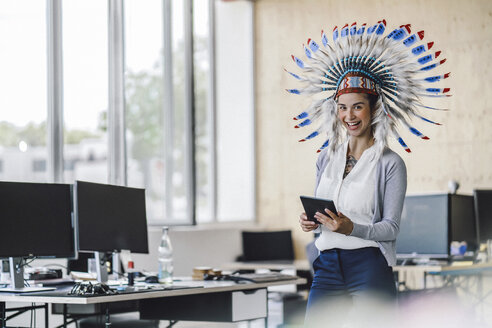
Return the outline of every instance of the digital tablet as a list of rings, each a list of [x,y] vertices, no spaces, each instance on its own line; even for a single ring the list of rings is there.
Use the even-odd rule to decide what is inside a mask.
[[[328,208],[331,211],[336,214],[337,212],[336,208],[332,200],[317,198],[305,196],[300,196],[301,201],[303,205],[305,212],[309,220],[314,222],[319,223],[314,217],[315,213],[319,212],[327,215],[324,208]]]

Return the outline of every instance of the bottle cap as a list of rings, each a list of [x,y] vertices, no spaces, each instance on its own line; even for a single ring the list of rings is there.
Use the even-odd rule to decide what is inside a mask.
[[[134,262],[132,261],[128,261],[128,269],[133,269],[134,267]]]

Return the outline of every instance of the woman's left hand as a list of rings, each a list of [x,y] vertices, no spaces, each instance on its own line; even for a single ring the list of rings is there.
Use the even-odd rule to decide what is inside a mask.
[[[323,214],[317,211],[314,216],[320,223],[327,227],[331,231],[347,235],[350,235],[353,229],[353,222],[342,213],[339,211],[337,215],[328,209],[325,209],[326,214]]]

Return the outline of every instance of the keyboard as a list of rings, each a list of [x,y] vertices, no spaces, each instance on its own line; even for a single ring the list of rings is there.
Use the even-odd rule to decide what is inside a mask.
[[[249,273],[234,275],[229,276],[230,280],[239,281],[249,281],[257,283],[268,282],[284,281],[289,280],[293,280],[297,279],[297,276],[289,275],[276,272],[271,272],[267,273]]]
[[[113,288],[110,289],[118,294],[120,294],[141,293],[157,291],[174,290],[196,288],[203,287],[201,286],[188,286],[178,285],[180,286],[174,285],[158,285],[154,286],[136,287],[129,286],[125,286]]]

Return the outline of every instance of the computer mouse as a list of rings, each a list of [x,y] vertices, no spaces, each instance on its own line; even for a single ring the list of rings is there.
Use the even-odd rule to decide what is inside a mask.
[[[156,276],[148,276],[145,278],[145,282],[148,283],[159,283],[158,277]]]

